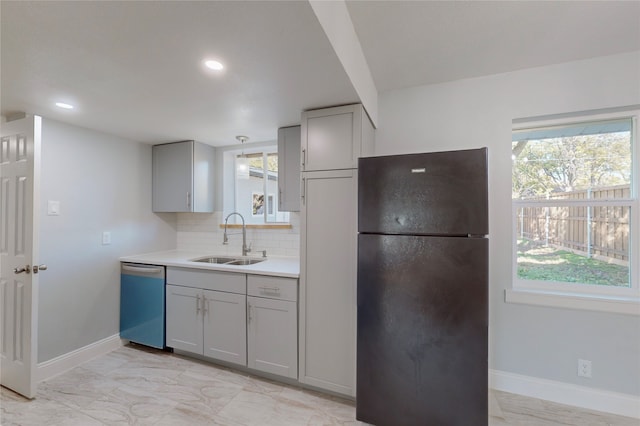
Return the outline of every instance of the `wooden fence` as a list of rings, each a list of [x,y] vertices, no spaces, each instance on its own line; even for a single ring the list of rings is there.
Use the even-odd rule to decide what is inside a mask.
[[[552,206],[548,207],[524,207],[518,209],[517,237],[537,243],[562,248],[591,257],[626,265],[629,259],[629,232],[630,210],[629,206]],[[630,199],[630,185],[621,185],[593,190],[585,190],[551,194],[550,200]],[[535,200],[546,200],[546,198],[536,198]]]

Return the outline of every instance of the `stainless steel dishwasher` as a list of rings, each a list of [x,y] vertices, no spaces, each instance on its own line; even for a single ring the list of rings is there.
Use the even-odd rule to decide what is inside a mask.
[[[120,324],[120,337],[129,341],[161,349],[165,348],[165,266],[130,263],[121,263]]]

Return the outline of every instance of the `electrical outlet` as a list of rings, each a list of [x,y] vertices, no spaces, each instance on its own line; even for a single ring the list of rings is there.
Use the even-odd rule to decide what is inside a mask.
[[[591,378],[592,376],[592,364],[590,360],[588,360],[578,359],[578,376],[587,378]]]

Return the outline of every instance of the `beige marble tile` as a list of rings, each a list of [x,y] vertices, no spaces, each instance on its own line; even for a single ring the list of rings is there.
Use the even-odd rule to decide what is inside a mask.
[[[245,425],[285,426],[330,425],[359,424],[355,420],[355,409],[350,407],[348,415],[332,415],[326,406],[296,402],[274,394],[262,394],[244,390],[223,409],[219,413],[219,418],[227,420],[233,419]]]
[[[349,421],[355,421],[355,404],[351,401],[327,395],[317,392],[296,388],[288,387],[283,389],[280,394],[280,398],[293,403],[300,403],[312,407],[316,410],[318,416],[331,422],[329,424],[343,424]]]
[[[215,415],[211,415],[201,407],[184,404],[179,404],[162,418],[157,424],[159,426],[173,426],[182,425],[205,426],[247,426],[237,422],[220,419]]]
[[[169,386],[157,389],[156,394],[164,396],[178,402],[183,411],[186,410],[191,411],[196,410],[201,413],[210,417],[214,417],[221,410],[231,402],[236,395],[243,391],[243,387],[237,384],[227,382],[214,377],[200,376],[191,372],[186,372],[177,378],[178,384],[174,386]]]
[[[37,399],[30,401],[4,388],[0,388],[0,424],[25,426],[78,425],[151,425],[172,426],[191,425],[224,426],[359,426],[367,425],[355,420],[355,404],[351,401],[237,372],[228,368],[141,346],[130,345],[90,361],[62,375],[40,384]],[[489,396],[489,426],[640,426],[639,420],[590,411],[492,390]]]
[[[576,426],[640,426],[640,420],[582,409],[533,398],[496,391],[492,391],[503,413],[503,417],[509,424],[526,426],[530,425],[551,426],[563,425]]]
[[[173,409],[178,403],[167,398],[164,398],[154,393],[126,386],[122,386],[102,397],[83,409],[83,412],[106,425],[129,424],[136,424],[153,425],[157,423],[169,412]]]
[[[488,422],[488,426],[506,426],[511,425],[505,419],[491,416],[489,416]]]
[[[504,419],[504,415],[496,398],[493,392],[489,392],[488,399],[488,412],[490,417],[492,417],[505,420]]]
[[[77,409],[72,408],[61,402],[44,399],[39,399],[31,401],[15,394],[11,395],[9,391],[2,388],[2,392],[0,395],[0,424],[4,426],[49,426],[53,425],[76,426],[102,426],[100,422],[83,413]]]
[[[117,389],[120,385],[116,382],[104,376],[93,371],[80,366],[40,384],[38,390],[36,398],[40,400],[51,400],[60,402],[73,408],[82,409],[105,394]]]
[[[148,360],[138,362],[127,362],[116,370],[103,377],[120,384],[149,391],[155,391],[163,387],[177,384],[177,377],[183,372],[156,360],[152,362]]]

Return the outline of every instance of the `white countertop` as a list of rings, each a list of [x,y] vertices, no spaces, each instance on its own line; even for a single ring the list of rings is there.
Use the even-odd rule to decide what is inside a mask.
[[[122,257],[118,260],[125,262],[141,263],[177,267],[193,268],[210,270],[274,276],[293,278],[298,278],[300,271],[300,263],[299,258],[295,257],[273,256],[268,256],[265,261],[250,265],[230,265],[195,262],[189,260],[204,257],[233,257],[242,258],[242,256],[231,256],[227,254],[222,254],[175,250],[170,250]],[[248,256],[245,258],[261,258],[260,256]]]

